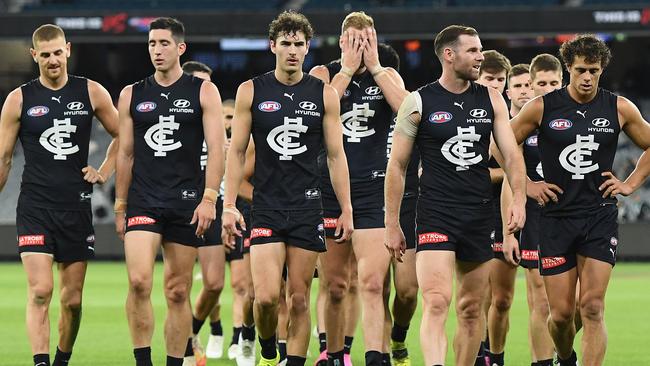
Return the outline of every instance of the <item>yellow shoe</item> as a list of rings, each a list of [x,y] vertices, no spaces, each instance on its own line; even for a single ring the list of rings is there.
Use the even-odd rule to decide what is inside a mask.
[[[399,342],[391,341],[392,361],[392,365],[397,366],[411,366],[411,364],[407,348],[405,342]]]
[[[277,366],[280,361],[280,356],[276,349],[276,354],[275,358],[271,359],[267,359],[261,356],[259,357],[261,358],[257,365],[258,366]]]

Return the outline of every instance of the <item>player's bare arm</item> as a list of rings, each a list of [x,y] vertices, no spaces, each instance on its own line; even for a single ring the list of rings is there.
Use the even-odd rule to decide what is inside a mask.
[[[347,30],[340,36],[339,43],[341,50],[341,69],[336,75],[330,75],[328,69],[324,66],[316,66],[310,71],[310,75],[317,77],[333,87],[337,91],[339,99],[343,97],[345,91],[351,81],[353,75],[359,68],[362,60],[365,43],[361,35],[361,31],[352,28]]]
[[[366,28],[363,32],[363,37],[367,40],[363,52],[363,57],[364,65],[366,66],[385,97],[393,112],[397,112],[405,97],[409,94],[406,90],[402,79],[398,72],[392,68],[388,67],[384,67],[380,64],[378,52],[376,29],[372,28]]]
[[[418,128],[421,118],[415,93],[411,93],[404,100],[399,110],[393,138],[393,143],[386,173],[385,182],[385,245],[393,257],[399,261],[406,250],[406,241],[399,222],[401,201],[404,193],[405,177]]]
[[[0,116],[0,192],[4,188],[11,168],[13,154],[20,127],[20,117],[22,105],[22,92],[20,88],[17,88],[8,95],[3,106]]]
[[[123,241],[125,229],[125,217],[128,193],[128,189],[131,183],[134,155],[133,120],[130,111],[130,107],[132,95],[132,86],[130,85],[123,89],[120,95],[118,103],[119,125],[119,137],[118,150],[116,162],[115,203],[114,209],[115,213],[115,224],[118,235]]]
[[[337,236],[342,235],[336,242],[343,242],[349,239],[352,233],[353,229],[352,207],[350,193],[350,186],[348,166],[342,139],[342,129],[340,119],[340,103],[337,94],[333,87],[325,85],[323,95],[325,111],[323,118],[324,141],[327,152],[327,161],[333,188],[340,206],[342,213],[337,222],[337,226],[335,234]]]
[[[95,115],[108,133],[113,137],[107,149],[104,160],[98,170],[89,165],[82,169],[86,181],[95,184],[95,183],[102,184],[109,180],[115,170],[118,147],[119,121],[118,111],[113,104],[111,97],[107,90],[100,84],[92,80],[88,80],[88,90],[90,99]]]
[[[239,188],[238,197],[243,199],[252,204],[254,186],[252,185],[251,180],[253,176],[255,163],[255,147],[253,139],[251,138],[248,145],[245,156],[244,174]]]
[[[510,232],[514,232],[519,230],[523,227],[525,220],[526,184],[526,180],[525,165],[522,154],[509,123],[508,117],[509,113],[505,101],[498,91],[488,87],[495,117],[493,123],[494,139],[503,156],[503,165],[501,165],[507,175],[509,183],[513,192],[513,201],[508,210],[507,221]]]
[[[206,167],[205,190],[201,201],[194,212],[191,224],[197,223],[196,235],[201,236],[210,226],[216,217],[216,204],[220,182],[223,176],[224,168],[224,153],[223,146],[225,139],[225,134],[223,124],[221,97],[217,88],[211,81],[204,81],[201,86],[200,95],[201,107],[203,111],[203,117],[202,121],[205,141],[207,146],[208,152]]]
[[[507,221],[503,220],[502,222],[503,242],[503,252],[506,262],[514,266],[518,265],[521,259],[520,252],[519,243],[514,234],[510,232]],[[512,192],[507,177],[504,177],[500,198],[501,217],[507,217],[508,212],[508,208],[512,204],[513,198]]]
[[[626,98],[619,96],[617,103],[619,119],[621,127],[628,137],[640,148],[644,151],[637,162],[635,169],[624,181],[620,181],[612,172],[603,172],[602,175],[608,179],[598,189],[603,192],[603,197],[614,196],[618,194],[628,196],[639,188],[650,174],[650,124],[644,119],[639,110],[633,103]]]
[[[224,206],[222,218],[222,224],[224,232],[231,237],[234,235],[242,236],[241,232],[236,225],[238,222],[242,228],[245,228],[244,218],[235,206],[236,200],[244,173],[247,147],[251,136],[252,116],[250,109],[252,104],[253,96],[253,82],[249,80],[240,85],[237,92],[235,106],[235,110],[231,130],[231,143],[227,157],[226,164],[225,185]]]

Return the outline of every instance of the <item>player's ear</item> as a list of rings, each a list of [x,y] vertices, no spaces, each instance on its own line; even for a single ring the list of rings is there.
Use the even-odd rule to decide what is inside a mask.
[[[274,40],[269,40],[269,45],[272,52],[274,55],[276,52],[276,44]]]
[[[69,58],[71,54],[71,44],[72,43],[68,42],[66,44],[66,57]]]
[[[183,55],[185,52],[187,48],[187,44],[184,42],[182,42],[178,44],[179,51],[179,55]]]
[[[310,41],[306,41],[306,54],[310,53],[309,52],[310,45]]]
[[[30,48],[30,53],[35,63],[38,63],[36,52],[37,51],[33,48]]]

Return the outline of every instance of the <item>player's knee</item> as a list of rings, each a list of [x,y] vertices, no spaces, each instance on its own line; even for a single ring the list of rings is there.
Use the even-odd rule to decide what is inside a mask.
[[[437,317],[443,317],[447,316],[449,308],[451,302],[451,298],[439,292],[435,291],[423,291],[423,310],[427,312],[431,315]]]
[[[255,295],[254,300],[255,304],[265,310],[269,309],[273,309],[279,305],[279,297],[277,294],[273,294],[261,292]]]
[[[189,286],[184,283],[176,283],[172,284],[167,284],[165,287],[165,296],[169,304],[170,303],[179,304],[183,304],[188,301],[189,291]]]
[[[82,298],[81,293],[75,293],[77,294],[67,296],[61,299],[61,306],[65,309],[72,313],[73,315],[81,313],[82,303]]]
[[[511,308],[513,299],[511,298],[513,297],[508,294],[500,294],[497,296],[493,296],[491,306],[499,313],[505,313],[509,312],[510,308]]]
[[[30,299],[32,304],[41,306],[49,304],[51,298],[53,290],[52,286],[41,285],[43,286],[36,286],[31,289],[31,294]]]
[[[308,311],[307,296],[303,293],[295,293],[290,295],[289,300],[289,305],[288,303],[290,313],[295,314],[302,314]]]
[[[396,297],[399,303],[407,305],[412,305],[417,303],[417,294],[418,290],[417,286],[413,287],[407,287],[396,290]]]
[[[548,300],[544,297],[536,299],[534,303],[532,304],[534,311],[538,313],[541,317],[548,318],[548,317],[550,313]]]
[[[247,287],[244,282],[240,280],[238,281],[231,282],[231,285],[233,289],[233,291],[236,296],[243,297],[247,296]]]
[[[333,304],[338,304],[342,302],[346,296],[349,288],[346,281],[340,280],[331,280],[328,285],[328,294],[330,302],[335,303]]]
[[[151,279],[147,277],[137,276],[133,276],[129,278],[129,288],[132,293],[139,297],[149,297],[151,293],[152,286]]]
[[[359,289],[358,279],[356,278],[352,278],[348,286],[348,293],[351,294],[357,294]]]
[[[582,319],[587,321],[598,322],[602,321],[604,312],[604,303],[603,299],[594,298],[592,299],[583,299],[580,304],[580,315]]]
[[[569,305],[565,305],[567,306],[556,307],[550,310],[550,318],[552,322],[558,325],[565,325],[569,324],[573,322],[574,314],[574,308]]]
[[[482,315],[483,311],[482,306],[482,302],[479,297],[471,296],[464,296],[466,297],[459,298],[456,306],[457,316],[460,322],[473,322],[478,321]]]
[[[381,276],[377,275],[372,275],[364,277],[361,282],[361,286],[363,293],[370,294],[374,296],[379,296],[379,297],[383,296],[384,288],[384,280]]]
[[[209,293],[209,295],[214,296],[218,296],[224,288],[224,284],[223,280],[213,279],[206,280],[204,277],[203,285],[203,289]]]

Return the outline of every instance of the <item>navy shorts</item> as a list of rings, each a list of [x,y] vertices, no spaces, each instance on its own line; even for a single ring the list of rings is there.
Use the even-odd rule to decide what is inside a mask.
[[[526,206],[526,222],[524,227],[519,234],[519,245],[521,257],[520,266],[529,269],[533,269],[538,268],[539,255],[540,229],[540,220],[542,209],[536,201],[528,199]]]
[[[253,210],[251,216],[252,226],[250,230],[250,245],[257,245],[278,242],[282,242],[289,246],[298,247],[309,251],[322,252],[326,251],[324,235],[323,214],[323,210]]]
[[[19,253],[43,253],[52,255],[55,262],[69,262],[86,261],[94,257],[95,234],[92,224],[92,213],[91,209],[83,210],[60,210],[17,205],[16,223]]]
[[[196,236],[196,224],[190,226],[190,222],[193,216],[193,210],[187,210],[172,208],[149,208],[127,207],[126,218],[126,232],[135,231],[147,231],[157,233],[162,235],[163,241],[167,241],[194,247],[198,247],[204,245],[204,239]]]
[[[417,240],[416,239],[416,228],[417,196],[404,196],[402,202],[400,210],[400,224],[406,240],[406,249],[415,249]]]
[[[383,179],[377,179],[376,181],[352,184],[351,187],[351,197],[353,212],[353,222],[355,230],[361,229],[384,228],[384,188]],[[331,185],[323,184],[322,195],[322,200],[324,209],[325,233],[328,238],[334,238],[334,236],[337,220],[341,214],[341,210]]]
[[[563,273],[577,266],[577,255],[596,259],[610,264],[614,266],[616,262],[616,253],[618,242],[618,208],[613,204],[602,205],[596,212],[586,214],[582,217],[557,217],[541,215],[540,226],[547,229],[541,231],[539,253],[539,266],[541,275],[553,275]]]
[[[216,217],[212,224],[206,231],[204,234],[204,241],[198,246],[200,247],[221,245],[222,243],[221,235],[222,229],[221,217],[223,209],[223,200],[219,197],[216,204]]]
[[[418,244],[416,248],[417,252],[425,250],[446,250],[456,252],[456,260],[482,263],[494,258],[492,247],[493,241],[491,234],[494,229],[494,209],[491,203],[482,204],[471,207],[460,207],[446,206],[436,203],[426,203],[420,198],[417,209],[417,236]]]

